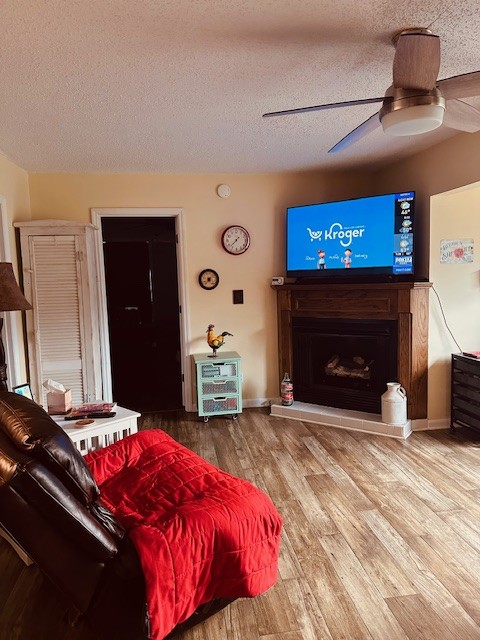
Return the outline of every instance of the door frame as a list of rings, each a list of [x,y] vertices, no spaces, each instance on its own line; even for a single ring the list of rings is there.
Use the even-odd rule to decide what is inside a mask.
[[[20,360],[18,354],[20,346],[17,319],[11,312],[4,312],[3,317],[4,321],[2,335],[7,366],[7,380],[10,384],[10,389],[25,382],[25,380],[20,380]],[[6,197],[0,194],[0,262],[12,262],[10,239],[10,230],[11,226],[7,213]]]
[[[97,270],[97,284],[100,334],[101,340],[101,357],[103,374],[102,375],[105,400],[112,401],[112,380],[110,354],[110,344],[108,322],[103,245],[102,218],[111,217],[166,217],[175,218],[177,269],[177,275],[180,325],[180,348],[182,383],[182,402],[187,411],[191,410],[192,403],[191,392],[191,371],[187,361],[188,328],[189,326],[187,309],[186,266],[184,244],[184,213],[182,208],[91,208],[91,215],[92,222],[98,231],[95,235]]]

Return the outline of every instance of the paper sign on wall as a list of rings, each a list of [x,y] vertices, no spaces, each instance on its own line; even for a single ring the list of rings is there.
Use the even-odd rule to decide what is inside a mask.
[[[440,263],[468,263],[473,262],[473,253],[474,239],[445,239],[440,241]]]

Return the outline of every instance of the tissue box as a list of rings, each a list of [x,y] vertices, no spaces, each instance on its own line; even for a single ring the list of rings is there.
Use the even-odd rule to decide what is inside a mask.
[[[56,392],[51,391],[47,393],[47,410],[50,415],[59,415],[68,413],[72,407],[72,393],[71,389],[66,389],[65,392]]]

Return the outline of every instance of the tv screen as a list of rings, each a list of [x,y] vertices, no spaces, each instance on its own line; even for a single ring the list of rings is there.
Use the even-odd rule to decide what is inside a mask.
[[[301,278],[315,278],[319,280],[353,280],[357,277],[363,280],[414,279],[414,226],[415,192],[404,192],[347,200],[287,208],[287,276]]]

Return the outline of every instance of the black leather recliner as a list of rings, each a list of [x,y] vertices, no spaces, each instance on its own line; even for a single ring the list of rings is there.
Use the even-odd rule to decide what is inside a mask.
[[[149,622],[147,613],[144,578],[136,550],[122,526],[114,516],[99,500],[99,490],[86,462],[65,433],[39,405],[23,396],[1,391],[0,396],[0,525],[8,535],[37,565],[42,572],[57,588],[69,607],[72,620],[84,615],[102,638],[121,640],[145,640],[149,638]],[[203,606],[185,622],[175,628],[171,635],[201,621],[231,601],[218,600]]]

